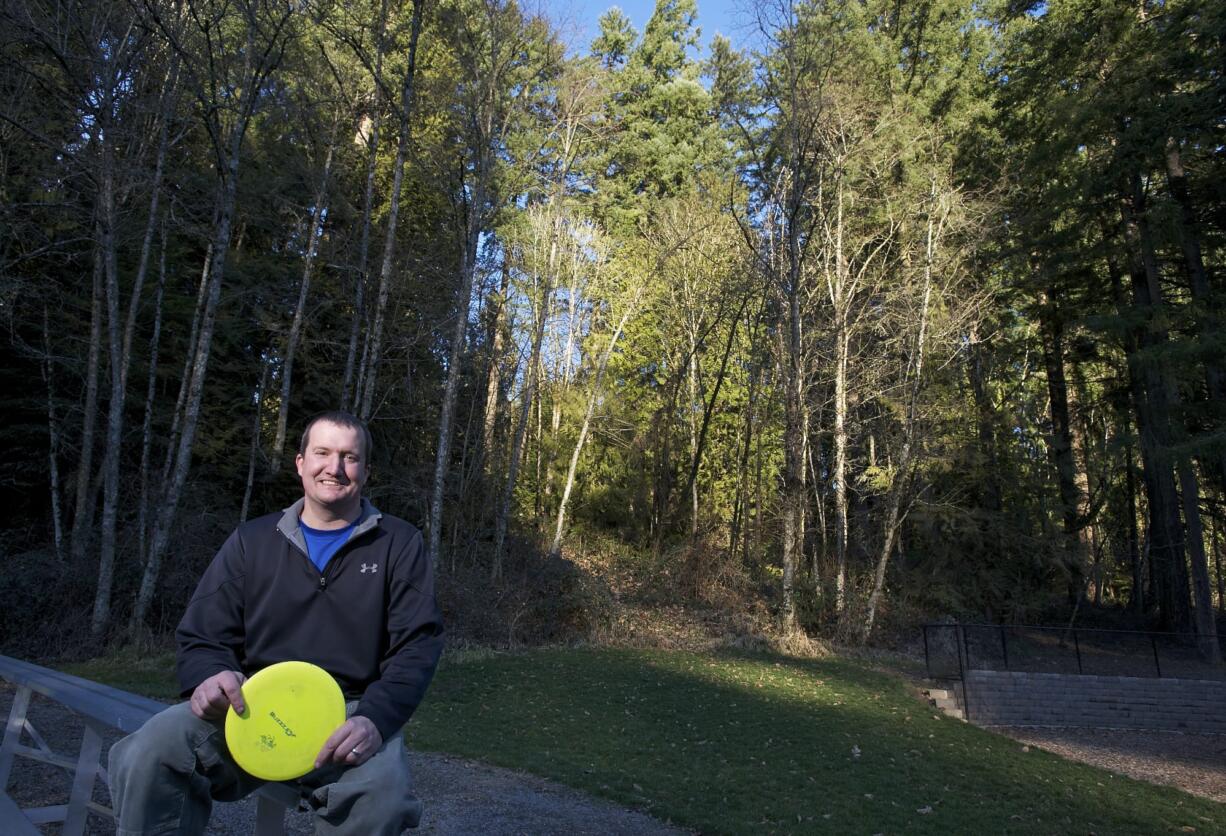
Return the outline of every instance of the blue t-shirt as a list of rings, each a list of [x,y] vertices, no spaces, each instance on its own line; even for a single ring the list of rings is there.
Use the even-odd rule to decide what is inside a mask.
[[[311,528],[300,519],[299,524],[307,545],[309,558],[321,573],[334,555],[347,540],[351,532],[356,525],[356,521],[341,529],[323,530]]]

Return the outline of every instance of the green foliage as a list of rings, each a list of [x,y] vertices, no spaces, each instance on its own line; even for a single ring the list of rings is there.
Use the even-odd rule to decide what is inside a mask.
[[[701,172],[717,168],[723,152],[715,126],[711,120],[712,106],[709,92],[700,82],[701,65],[690,55],[697,43],[696,8],[693,0],[660,0],[641,38],[633,47],[624,66],[615,68],[609,80],[608,122],[614,138],[599,165],[606,175],[599,184],[599,218],[612,230],[631,234],[646,221],[654,201],[688,192]],[[619,26],[617,17],[609,17],[608,26]],[[631,30],[616,29],[628,38]]]
[[[638,34],[634,29],[629,19],[620,8],[615,7],[601,15],[598,21],[599,35],[592,43],[590,51],[594,58],[599,59],[606,69],[614,69],[626,61],[633,45],[638,40]]]
[[[1193,462],[1206,513],[1219,507],[1223,488],[1222,303],[1222,9],[1205,1],[1011,3],[965,0],[767,3],[753,53],[717,37],[704,53],[694,0],[660,0],[641,34],[617,8],[602,15],[589,55],[567,57],[549,21],[513,0],[451,0],[426,7],[372,419],[378,449],[370,495],[387,511],[425,520],[456,313],[468,317],[445,498],[442,565],[470,584],[484,573],[524,397],[536,321],[547,324],[510,513],[515,551],[550,541],[581,436],[568,520],[685,574],[710,552],[781,589],[785,503],[800,497],[807,531],[796,565],[805,625],[824,630],[832,619],[836,488],[847,488],[849,590],[866,596],[898,502],[898,549],[886,559],[883,613],[989,612],[1014,619],[1047,610],[1087,568],[1069,552],[1043,341],[1057,323],[1082,440],[1076,456],[1093,508],[1100,591],[1119,600],[1133,591],[1132,554],[1144,555],[1156,466],[1139,452],[1149,438],[1131,371],[1172,395],[1162,455]],[[45,591],[78,602],[92,580],[111,365],[107,312],[94,281],[104,160],[115,162],[119,309],[125,315],[149,227],[152,263],[137,301],[122,434],[116,610],[124,612],[140,574],[143,429],[161,252],[166,264],[145,483],[154,508],[175,434],[202,272],[214,234],[226,156],[240,158],[232,233],[185,500],[160,594],[155,630],[166,628],[219,535],[235,521],[251,467],[250,514],[283,508],[298,491],[287,451],[272,460],[282,377],[312,221],[323,229],[288,396],[290,434],[311,413],[338,406],[354,330],[357,367],[374,328],[413,4],[321,4],[291,18],[238,147],[223,146],[249,84],[242,67],[279,6],[189,0],[185,21],[166,21],[161,6],[28,4],[24,14],[7,11],[0,94],[0,312],[12,347],[0,444],[17,463],[3,486],[9,553],[52,554],[54,492],[62,531],[82,526],[74,588]],[[582,633],[598,629],[607,599],[564,584],[580,603],[558,617]],[[847,411],[835,432],[838,335],[847,336]],[[1135,201],[1148,250],[1128,243],[1120,200]],[[158,215],[148,224],[161,127],[168,135]],[[1161,304],[1150,311],[1132,297],[1140,263]],[[460,614],[490,603],[457,583],[447,591]],[[13,559],[0,584],[5,602],[26,592]],[[846,486],[833,477],[836,433],[846,438]],[[1177,193],[1167,166],[1173,148],[1181,157],[1187,194]],[[473,299],[455,299],[465,267],[475,266]],[[1202,252],[1204,288],[1192,280],[1191,244]],[[323,206],[314,206],[329,150],[333,155]],[[545,610],[524,602],[536,636]]]

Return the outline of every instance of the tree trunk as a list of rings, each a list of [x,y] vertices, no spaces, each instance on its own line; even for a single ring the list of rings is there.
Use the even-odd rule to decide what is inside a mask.
[[[116,170],[110,141],[103,140],[102,200],[104,266],[108,311],[112,385],[108,413],[108,423],[103,482],[104,490],[100,537],[100,556],[98,580],[91,623],[91,634],[96,640],[102,636],[109,620],[117,532],[121,451],[128,376],[132,357],[132,342],[158,221],[161,186],[169,143],[169,124],[176,99],[175,90],[179,60],[177,54],[172,54],[159,107],[159,135],[149,205],[137,268],[131,289],[125,322],[119,323],[119,283],[117,257],[118,221],[115,203]],[[108,93],[105,105],[108,115],[113,109]],[[103,121],[110,124],[109,114]]]
[[[746,296],[730,322],[729,334],[721,360],[720,368],[716,378],[710,399],[703,412],[703,418],[692,453],[692,459],[687,480],[687,493],[692,493],[693,497],[691,536],[696,538],[697,530],[697,508],[698,504],[696,485],[699,469],[706,443],[710,423],[721,388],[724,381],[740,318],[748,303],[750,297]]]
[[[239,146],[242,134],[236,129],[227,176],[219,187],[218,208],[211,250],[212,257],[208,272],[208,285],[194,352],[189,349],[192,360],[191,373],[185,380],[186,389],[182,419],[182,430],[173,457],[169,481],[165,483],[159,511],[155,517],[149,553],[129,625],[130,632],[136,634],[141,627],[155,591],[162,560],[169,545],[177,508],[190,467],[192,451],[207,370],[226,259],[230,242],[237,183]]]
[[[749,461],[752,449],[755,407],[757,394],[758,366],[755,362],[750,367],[745,412],[744,434],[738,471],[740,477],[731,529],[729,535],[729,555],[735,555],[740,541],[740,532],[742,528],[748,529],[748,516],[750,500],[750,474]]]
[[[883,537],[874,575],[873,587],[868,599],[865,621],[861,636],[861,642],[867,642],[874,626],[877,611],[883,590],[886,571],[888,564],[902,520],[902,507],[906,484],[912,463],[914,444],[914,426],[907,429],[905,438],[888,500]]]
[[[47,415],[49,442],[48,458],[53,529],[53,543],[57,562],[64,562],[64,536],[62,512],[60,499],[61,489],[58,464],[58,458],[60,446],[60,429],[55,410],[55,399],[54,378],[51,363],[50,330],[47,306],[43,304],[43,361],[41,365],[47,400]]]
[[[287,338],[281,372],[281,386],[274,443],[269,467],[274,474],[279,471],[284,450],[292,389],[292,374],[294,361],[304,322],[312,275],[323,225],[323,218],[336,140],[335,132],[338,125],[334,125],[333,136],[329,144],[318,189],[315,194],[310,216],[310,228],[307,238],[307,246],[297,302]],[[260,390],[262,397],[263,381]]]
[[[159,503],[159,511],[155,518],[149,553],[128,629],[135,635],[142,626],[157,585],[162,560],[169,546],[178,505],[188,474],[204,388],[225,267],[231,240],[242,143],[262,87],[281,56],[276,46],[293,11],[285,11],[268,36],[267,51],[257,55],[255,23],[249,19],[242,77],[246,93],[238,105],[238,113],[222,146],[215,147],[219,161],[216,209],[205,282],[197,337],[188,350],[191,363],[190,375],[185,375],[181,432]],[[219,137],[218,124],[214,123],[213,135]]]
[[[368,260],[377,167],[377,156],[382,119],[382,64],[384,52],[387,10],[387,0],[382,0],[376,35],[376,50],[371,125],[369,136],[367,140],[368,152],[358,263],[355,278],[354,305],[341,389],[340,408],[349,412],[353,403],[359,399],[362,383],[360,379],[355,384],[354,380],[358,341],[362,323],[365,316],[365,294],[368,277]]]
[[[695,408],[700,401],[699,382],[699,347],[697,343],[697,325],[691,314],[688,335],[690,342],[689,351],[691,359],[689,364],[688,379],[689,396],[686,410],[689,435],[689,450],[691,462],[690,476],[687,480],[685,495],[689,495],[690,503],[689,515],[690,521],[690,537],[692,542],[696,542],[699,528],[699,500],[697,478],[697,466],[700,461],[698,433],[698,422]],[[704,423],[707,414],[704,409]]]
[[[969,342],[968,377],[976,406],[979,467],[983,475],[982,482],[984,487],[980,507],[992,512],[999,512],[1002,507],[1002,496],[998,470],[995,430],[996,410],[987,389],[988,372],[985,368],[985,356],[988,351],[976,330],[972,329]]]
[[[1146,325],[1126,337],[1130,378],[1135,403],[1150,514],[1150,559],[1155,570],[1161,627],[1186,632],[1190,627],[1189,594],[1178,500],[1171,455],[1170,407],[1166,382],[1150,354],[1167,339],[1156,309],[1161,300],[1156,263],[1143,218],[1144,202],[1138,177],[1134,176],[1120,202],[1123,236],[1128,252],[1133,304],[1141,313]]]
[[[493,472],[493,458],[494,438],[501,396],[501,364],[504,347],[504,321],[509,289],[509,265],[505,257],[500,278],[499,290],[494,301],[494,310],[490,327],[489,342],[491,347],[483,417],[481,462],[488,478]]]
[[[131,367],[132,353],[131,347],[152,252],[152,244],[160,220],[160,204],[161,188],[164,178],[166,158],[169,150],[169,132],[178,98],[177,84],[180,58],[177,53],[172,53],[159,110],[159,136],[148,210],[137,269],[129,297],[128,310],[124,328],[121,375],[126,398],[128,375]]]
[[[496,513],[495,525],[494,552],[492,558],[491,575],[496,580],[501,577],[502,571],[504,541],[514,495],[514,491],[532,408],[538,385],[541,362],[541,349],[549,314],[553,283],[549,277],[545,277],[537,306],[532,348],[528,363],[528,372],[510,454],[507,478]],[[556,236],[561,231],[555,227],[553,231]]]
[[[554,535],[549,554],[556,557],[560,555],[567,511],[580,457],[583,449],[600,393],[604,374],[609,360],[625,326],[633,314],[646,285],[646,280],[638,288],[610,338],[609,343],[599,360],[579,434],[571,458],[557,514]]]
[[[479,238],[482,231],[483,205],[486,198],[486,181],[492,161],[488,152],[482,148],[475,175],[476,179],[467,212],[465,241],[460,265],[461,280],[454,308],[455,324],[451,341],[440,421],[429,521],[430,553],[435,556],[436,564],[441,557],[441,525],[453,419],[461,375],[461,364],[474,278]]]
[[[544,519],[543,491],[542,491],[544,463],[543,446],[544,431],[543,406],[542,399],[537,399],[536,431],[535,481],[534,502],[534,514],[535,524],[538,531],[543,527]]]
[[[1126,509],[1128,518],[1127,527],[1128,546],[1132,580],[1132,593],[1130,599],[1130,609],[1138,618],[1144,614],[1145,603],[1143,567],[1141,557],[1137,521],[1135,468],[1132,443],[1126,443],[1123,450],[1126,481],[1125,487],[1127,500]]]
[[[1071,406],[1076,402],[1075,393],[1068,385],[1065,369],[1064,324],[1054,299],[1056,292],[1048,289],[1041,297],[1040,316],[1044,361],[1046,367],[1052,431],[1048,447],[1056,475],[1061,500],[1063,530],[1071,577],[1069,590],[1080,590],[1090,553],[1088,525],[1089,509],[1088,480],[1084,469],[1077,460],[1076,451],[1083,448],[1079,434],[1079,424]],[[1071,597],[1075,599],[1077,592],[1072,592]]]
[[[574,351],[575,337],[578,321],[578,305],[579,295],[578,276],[577,272],[572,275],[572,281],[568,289],[568,312],[565,341],[561,359],[561,368],[559,378],[559,386],[564,389],[569,386],[572,381],[573,371],[573,363],[572,356]],[[551,428],[555,441],[560,427],[561,411],[561,397],[554,399],[552,410],[552,419]]]
[[[886,522],[874,578],[874,584],[868,600],[866,618],[861,640],[867,642],[871,634],[884,584],[886,569],[902,517],[901,510],[912,463],[919,409],[919,400],[924,384],[924,369],[928,318],[931,302],[933,265],[941,228],[930,214],[928,221],[924,270],[924,288],[913,355],[914,361],[907,369],[907,373],[912,373],[905,423],[903,445],[891,485]]]
[[[182,58],[203,111],[214,155],[217,184],[215,209],[198,335],[188,348],[191,363],[190,374],[185,380],[181,433],[159,503],[159,511],[154,522],[149,553],[129,625],[130,633],[139,632],[155,591],[162,560],[169,545],[177,509],[188,474],[204,386],[224,271],[232,234],[241,147],[246,132],[270,76],[284,55],[288,25],[297,18],[292,7],[276,7],[275,16],[260,21],[258,9],[243,8],[245,40],[241,49],[241,68],[236,77],[218,70],[223,45],[213,40],[209,29],[215,22],[205,23],[204,56],[187,54],[175,28],[159,17],[160,7],[148,5],[144,8]],[[225,105],[217,99],[219,87],[227,89]]]
[[[1198,481],[1189,458],[1181,457],[1177,466],[1180,484],[1186,532],[1185,542],[1190,560],[1194,602],[1195,626],[1201,651],[1206,660],[1213,664],[1221,663],[1221,655],[1212,603],[1212,593],[1205,550],[1204,533],[1200,514]]]
[[[383,329],[390,295],[391,275],[393,268],[398,220],[405,165],[411,139],[412,125],[416,102],[415,70],[418,44],[422,25],[422,6],[425,0],[413,0],[413,6],[408,59],[402,90],[400,134],[397,149],[389,208],[384,249],[374,323],[362,377],[364,382],[359,414],[362,419],[368,421],[372,413],[382,348]]]
[[[240,509],[239,522],[244,524],[248,517],[254,486],[256,468],[259,455],[263,405],[264,396],[266,389],[268,374],[268,367],[267,363],[262,362],[261,378],[255,394],[253,415],[251,443],[249,450],[249,460],[244,493]]]
[[[783,377],[784,395],[784,463],[782,509],[782,569],[780,626],[784,633],[791,633],[796,627],[794,584],[797,569],[803,559],[803,551],[806,538],[803,512],[806,502],[804,477],[807,430],[805,405],[806,371],[801,301],[804,275],[802,236],[799,215],[805,197],[798,173],[794,171],[786,200],[787,209],[783,238],[785,250],[783,257],[783,301],[786,306],[785,329],[780,329],[784,347],[779,365]],[[801,146],[798,136],[791,135],[791,151],[797,155]],[[794,157],[791,164],[798,166],[803,162]]]
[[[765,462],[763,432],[757,432],[754,436],[754,470],[753,513],[751,518],[747,514],[744,539],[744,563],[750,565],[752,555],[762,553]]]
[[[1168,187],[1179,208],[1177,225],[1188,283],[1195,304],[1194,309],[1201,339],[1214,339],[1220,332],[1219,306],[1212,293],[1201,253],[1200,236],[1178,141],[1172,137],[1167,139],[1165,156]],[[1226,415],[1226,373],[1218,353],[1205,358],[1206,391],[1210,405],[1210,413],[1219,417]],[[1211,474],[1219,490],[1226,489],[1226,449],[1219,449],[1216,454],[1212,452],[1198,456],[1207,472]]]
[[[199,335],[208,301],[211,284],[210,275],[214,260],[212,241],[206,249],[204,266],[202,267],[200,280],[185,352],[184,368],[180,377],[180,384],[171,419],[171,425],[167,440],[166,458],[164,459],[160,483],[164,488],[169,482],[182,429],[183,417],[190,387],[191,371],[195,364],[196,354],[199,343]]]
[[[1213,521],[1213,535],[1211,541],[1213,549],[1217,589],[1219,615],[1226,614],[1226,574],[1224,574],[1221,560],[1223,548],[1222,535],[1222,521],[1218,519]]]
[[[114,563],[119,489],[119,466],[122,441],[124,394],[124,377],[122,351],[122,325],[120,321],[120,294],[117,257],[117,218],[115,204],[115,163],[109,137],[102,144],[102,163],[99,212],[101,239],[98,243],[102,250],[107,322],[109,365],[111,382],[103,467],[103,503],[101,523],[98,576],[90,627],[91,636],[96,640],[102,637],[109,620]],[[108,96],[103,103],[103,109],[109,113],[112,109]],[[110,119],[103,119],[103,124],[109,127]]]
[[[805,447],[805,412],[803,408],[805,381],[801,335],[799,288],[800,263],[798,253],[793,251],[788,268],[791,273],[790,290],[786,295],[787,313],[785,336],[781,334],[780,339],[786,343],[780,359],[784,387],[784,451],[783,494],[781,498],[782,538],[782,564],[780,626],[784,633],[791,633],[796,627],[794,586],[797,569],[803,558],[804,531],[803,510],[806,498],[803,478]]]
[[[671,493],[673,485],[672,458],[672,418],[675,414],[683,378],[686,374],[691,357],[687,351],[676,371],[668,376],[663,386],[663,405],[656,409],[651,418],[649,438],[656,443],[653,459],[652,503],[650,521],[651,545],[653,555],[658,557],[662,552],[666,525],[671,516]],[[664,366],[670,364],[666,359]]]
[[[848,335],[845,324],[841,319],[835,334],[836,349],[835,364],[834,425],[832,434],[834,459],[831,481],[835,502],[835,553],[836,561],[835,596],[836,611],[842,616],[847,605],[846,582],[849,527],[848,520],[848,504],[846,480],[847,460],[847,430],[846,426],[847,400]]]
[[[73,522],[70,535],[72,564],[80,569],[88,547],[93,518],[93,505],[91,494],[92,465],[97,421],[97,398],[103,310],[103,258],[100,248],[96,248],[93,262],[90,337],[85,376],[85,400],[82,416],[82,431],[79,463],[77,473]]]
[[[810,573],[814,584],[820,588],[822,582],[821,569],[829,555],[828,524],[826,513],[826,496],[825,483],[818,468],[816,456],[821,448],[820,435],[817,442],[809,446],[808,459],[809,469],[813,484],[813,505],[816,512],[817,530],[819,541],[813,552],[810,565]],[[819,413],[817,426],[820,426],[821,417]]]
[[[467,142],[459,197],[462,204],[463,231],[460,264],[460,281],[453,309],[454,321],[439,421],[439,429],[428,522],[429,549],[437,564],[441,559],[442,516],[450,457],[450,445],[459,386],[463,375],[462,364],[479,244],[489,221],[489,211],[486,205],[493,183],[500,132],[507,130],[507,122],[498,122],[498,86],[504,82],[506,65],[498,61],[498,56],[505,45],[495,37],[491,47],[492,67],[466,68],[473,83],[475,100],[469,102]]]
[[[159,264],[159,278],[155,294],[153,330],[150,341],[148,370],[143,422],[139,480],[138,537],[138,559],[142,569],[147,559],[148,531],[148,519],[151,503],[149,487],[149,473],[152,443],[152,425],[155,402],[160,341],[163,313],[163,302],[166,279],[166,239],[165,224],[163,220]]]

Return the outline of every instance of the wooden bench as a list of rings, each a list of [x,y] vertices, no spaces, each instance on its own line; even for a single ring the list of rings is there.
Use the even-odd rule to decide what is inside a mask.
[[[101,761],[103,736],[108,728],[131,734],[167,705],[154,700],[0,654],[0,677],[17,687],[0,750],[0,830],[13,836],[38,836],[37,823],[63,822],[62,835],[74,836],[84,833],[89,813],[114,819],[113,810],[92,800],[96,780],[106,781],[106,771]],[[73,776],[68,804],[21,809],[7,792],[16,756],[61,767]],[[80,751],[75,757],[54,752],[28,718],[31,697],[35,692],[60,704],[82,718],[85,729]],[[270,836],[283,833],[286,808],[298,804],[298,792],[288,785],[271,783],[257,792],[256,836]],[[24,731],[34,746],[21,743]]]

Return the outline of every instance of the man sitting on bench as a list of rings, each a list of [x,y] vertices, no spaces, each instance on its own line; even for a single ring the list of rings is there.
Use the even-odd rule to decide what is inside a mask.
[[[348,719],[330,735],[316,759],[316,768],[299,780],[316,815],[317,834],[396,834],[419,823],[421,804],[412,794],[401,729],[420,702],[434,674],[443,644],[443,629],[434,594],[433,573],[420,531],[408,522],[381,513],[360,494],[369,472],[372,441],[366,425],[346,412],[327,412],[313,418],[305,428],[296,461],[304,496],[287,510],[244,523],[228,538],[201,579],[177,631],[177,667],[182,693],[191,700],[164,710],[111,749],[108,769],[120,836],[204,833],[213,800],[238,800],[264,783],[236,766],[227,749],[222,726],[227,708],[243,709],[240,687],[249,675],[279,661],[303,660],[324,668],[338,681],[346,697]]]

